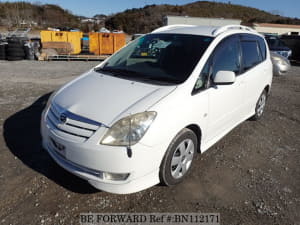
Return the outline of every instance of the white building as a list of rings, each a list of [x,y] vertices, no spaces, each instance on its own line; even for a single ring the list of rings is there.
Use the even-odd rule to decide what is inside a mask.
[[[253,28],[259,32],[262,33],[273,34],[280,35],[285,34],[292,35],[290,34],[299,35],[300,33],[300,25],[282,24],[263,23],[254,23]]]
[[[181,16],[165,16],[164,19],[163,24],[166,25],[182,24],[195,25],[211,26],[215,26],[234,25],[239,25],[241,22],[241,20],[235,19],[214,18],[195,17]]]

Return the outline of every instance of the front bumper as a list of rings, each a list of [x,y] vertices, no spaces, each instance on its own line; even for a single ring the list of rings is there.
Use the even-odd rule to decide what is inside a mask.
[[[113,193],[126,194],[140,191],[155,185],[159,183],[159,167],[165,152],[165,146],[161,145],[154,148],[137,143],[136,145],[132,146],[132,157],[128,156],[126,148],[124,147],[107,146],[99,144],[99,133],[103,133],[106,132],[100,129],[107,129],[105,128],[100,128],[98,132],[85,142],[81,143],[66,139],[55,132],[49,123],[48,125],[44,114],[41,121],[41,131],[43,142],[43,146],[54,160],[62,167],[68,171],[88,181],[93,186],[98,189]],[[130,174],[125,180],[117,180],[119,181],[105,179],[102,174],[105,172],[120,174]],[[58,149],[58,147],[53,144],[53,141],[64,147],[62,149]]]
[[[274,75],[278,76],[286,74],[290,69],[291,66],[288,64],[277,64],[273,66]]]

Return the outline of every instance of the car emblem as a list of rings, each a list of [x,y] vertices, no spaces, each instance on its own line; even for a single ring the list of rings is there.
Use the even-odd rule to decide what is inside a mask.
[[[65,113],[62,113],[60,116],[60,120],[63,124],[64,123],[67,121],[67,117]]]

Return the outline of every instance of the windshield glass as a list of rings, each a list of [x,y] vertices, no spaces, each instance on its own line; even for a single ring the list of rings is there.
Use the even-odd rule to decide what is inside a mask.
[[[100,68],[94,70],[104,73],[121,77],[127,79],[144,81],[145,82],[156,83],[179,84],[185,81],[189,76],[213,38],[204,36],[180,34],[149,34],[139,38],[131,43],[113,56]]]
[[[266,40],[270,48],[282,47],[286,47],[284,43],[277,37],[273,36],[268,36],[270,37],[266,37]]]

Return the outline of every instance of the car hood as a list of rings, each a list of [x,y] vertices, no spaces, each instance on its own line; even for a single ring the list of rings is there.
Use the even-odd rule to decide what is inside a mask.
[[[108,126],[117,119],[130,114],[145,111],[154,104],[174,90],[177,86],[167,86],[155,85],[133,81],[105,75],[91,70],[89,73],[64,86],[58,91],[53,100],[56,104],[68,111],[81,116],[104,124]]]

